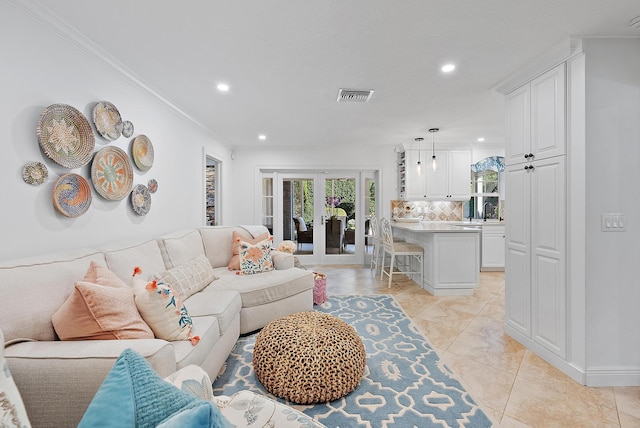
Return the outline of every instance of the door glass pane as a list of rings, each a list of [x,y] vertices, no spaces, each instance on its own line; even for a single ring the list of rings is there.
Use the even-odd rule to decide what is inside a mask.
[[[283,180],[283,239],[295,241],[297,245],[296,254],[313,254],[313,237],[314,207],[313,203],[314,199],[314,179],[293,179],[293,180]]]
[[[262,180],[262,224],[269,230],[270,234],[273,234],[273,224],[274,214],[273,210],[274,206],[273,178],[269,177],[264,177]]]
[[[325,180],[325,189],[326,201],[325,208],[327,220],[325,226],[326,243],[325,250],[326,254],[334,254],[355,253],[356,213],[356,181],[352,178],[334,178]]]
[[[364,197],[365,201],[364,205],[367,212],[365,223],[365,228],[363,232],[365,239],[365,253],[368,254],[372,253],[373,249],[373,242],[371,232],[370,223],[370,219],[376,215],[375,209],[376,199],[376,195],[375,180],[371,178],[367,178],[365,181],[365,188]]]

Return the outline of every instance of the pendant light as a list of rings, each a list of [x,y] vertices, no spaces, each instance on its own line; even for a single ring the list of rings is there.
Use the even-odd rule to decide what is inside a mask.
[[[431,165],[434,172],[437,168],[437,164],[435,152],[435,133],[439,131],[439,128],[431,128],[428,130],[432,135],[432,160]]]
[[[416,140],[414,141],[418,142],[418,146],[419,152],[418,151],[417,171],[418,175],[421,175],[423,171],[423,167],[421,161],[421,142],[425,139],[421,137],[418,137],[414,139]]]

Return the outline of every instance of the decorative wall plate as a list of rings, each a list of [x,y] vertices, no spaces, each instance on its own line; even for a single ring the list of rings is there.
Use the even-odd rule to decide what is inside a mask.
[[[133,169],[130,161],[126,153],[118,147],[108,146],[98,151],[95,155],[91,167],[91,177],[94,187],[99,194],[106,199],[111,200],[120,200],[127,196],[131,190],[133,182]]]
[[[93,107],[93,120],[97,130],[102,137],[110,141],[115,140],[120,137],[123,127],[121,116],[116,107],[111,103],[107,101],[100,101]]]
[[[154,193],[157,191],[158,185],[157,181],[154,179],[150,179],[147,186],[150,193]]]
[[[92,199],[90,186],[86,179],[74,173],[67,173],[56,180],[53,190],[53,203],[55,208],[63,215],[69,217],[77,217],[85,213],[91,205]]]
[[[86,117],[79,111],[73,107],[65,104],[53,104],[44,109],[39,119],[36,130],[39,144],[45,155],[57,163],[68,168],[78,168],[88,163],[91,159],[95,143],[94,133]]]
[[[123,121],[122,124],[122,135],[126,138],[128,138],[132,136],[134,132],[134,127],[131,121]]]
[[[48,176],[48,169],[43,163],[39,162],[28,162],[25,166],[23,170],[23,180],[27,183],[33,185],[41,185],[47,180]]]
[[[133,140],[132,147],[132,157],[136,165],[140,170],[145,171],[149,170],[152,167],[154,159],[154,150],[150,140],[147,136],[143,135],[139,135]]]
[[[143,216],[147,214],[150,210],[151,202],[151,195],[148,190],[146,186],[139,184],[134,187],[131,193],[131,202],[134,212],[139,215]]]

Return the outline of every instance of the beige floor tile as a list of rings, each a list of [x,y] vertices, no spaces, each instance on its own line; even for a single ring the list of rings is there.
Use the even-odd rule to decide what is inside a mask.
[[[442,361],[459,377],[465,388],[482,408],[490,408],[492,413],[499,421],[507,403],[515,378],[515,374],[496,369],[477,362],[469,358],[460,356],[446,350],[441,356]]]
[[[612,409],[616,409],[616,403],[613,388],[596,388],[583,386],[566,375],[529,350],[527,349],[524,356],[518,373],[518,377],[533,380],[537,382],[559,391],[563,391],[573,397],[577,397],[586,401],[590,400],[596,401],[602,405]]]
[[[508,416],[503,416],[500,425],[503,428],[529,428],[532,426],[519,421]]]
[[[603,405],[600,400],[580,394],[574,394],[575,390],[571,389],[550,387],[546,384],[520,376],[517,376],[504,413],[505,415],[534,427],[581,427],[588,428],[615,427],[619,426],[617,414],[610,407]]]
[[[471,331],[467,327],[454,341],[447,350],[458,355],[497,369],[506,371],[515,375],[518,371],[521,362],[525,352],[525,348],[517,342],[509,338],[502,332],[498,333],[491,330],[487,330],[482,334],[477,334]],[[475,324],[477,319],[474,319],[469,325]]]
[[[640,387],[614,387],[613,389],[618,410],[626,415],[634,418],[640,422]],[[640,423],[636,426],[640,427]]]

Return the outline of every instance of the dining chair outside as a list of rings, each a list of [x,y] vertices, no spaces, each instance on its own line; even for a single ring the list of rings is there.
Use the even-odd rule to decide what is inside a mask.
[[[392,278],[394,274],[403,274],[408,276],[412,274],[420,274],[420,280],[419,284],[422,288],[423,280],[423,248],[419,245],[408,243],[404,241],[394,241],[390,221],[386,218],[382,218],[379,223],[381,235],[383,253],[382,254],[380,280],[385,274],[389,277],[388,288],[391,287]],[[408,257],[409,259],[405,266],[405,271],[394,272],[394,265],[397,264],[396,257]],[[389,270],[385,272],[385,266],[386,254],[389,254],[390,258]],[[413,265],[412,260],[414,260],[418,266],[419,270],[415,271],[411,270]]]

